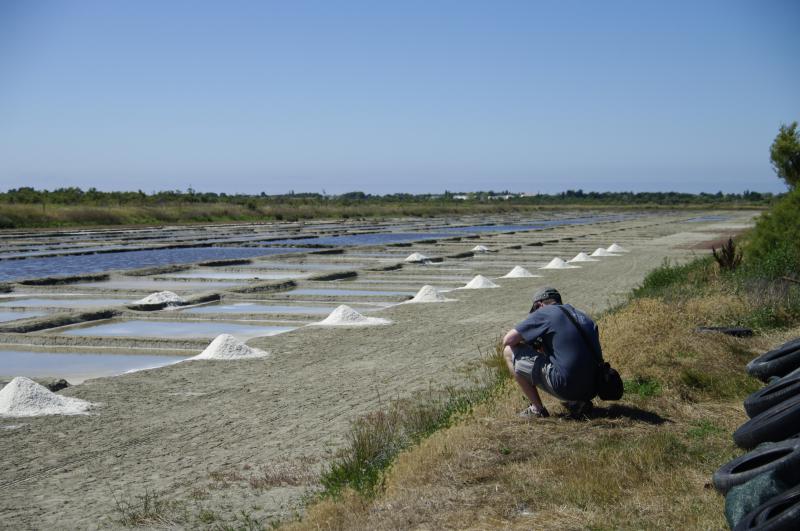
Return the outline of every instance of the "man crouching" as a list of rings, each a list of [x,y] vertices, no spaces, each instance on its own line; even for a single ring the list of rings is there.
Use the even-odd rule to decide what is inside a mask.
[[[568,304],[562,304],[561,294],[554,288],[547,287],[539,290],[534,294],[532,307],[527,317],[506,334],[503,340],[504,354],[508,367],[531,405],[519,414],[524,417],[548,417],[549,413],[541,401],[537,387],[558,398],[573,416],[583,415],[592,409],[591,399],[596,395],[595,384],[595,372],[602,355],[597,326],[586,314]]]

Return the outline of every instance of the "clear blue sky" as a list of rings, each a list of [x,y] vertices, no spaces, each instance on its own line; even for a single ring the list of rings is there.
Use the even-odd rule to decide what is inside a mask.
[[[768,149],[780,123],[800,119],[800,2],[794,1],[438,1],[234,1],[0,0],[0,188],[73,186],[145,191],[194,188],[205,191],[284,193],[289,190],[335,193],[358,190],[376,193],[483,189],[552,192],[566,190],[784,191],[770,167]]]

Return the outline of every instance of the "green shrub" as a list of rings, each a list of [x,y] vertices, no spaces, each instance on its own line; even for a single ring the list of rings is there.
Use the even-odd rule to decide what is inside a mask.
[[[761,269],[772,277],[796,273],[800,268],[800,211],[800,189],[795,189],[784,196],[771,210],[760,217],[750,235],[745,250],[745,259],[750,268]]]

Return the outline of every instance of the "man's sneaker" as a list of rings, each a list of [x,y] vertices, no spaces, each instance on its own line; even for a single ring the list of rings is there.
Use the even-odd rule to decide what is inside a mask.
[[[546,408],[537,409],[532,405],[531,405],[517,415],[520,417],[525,418],[546,418],[550,416]]]
[[[588,415],[592,411],[593,407],[592,401],[567,401],[565,402],[561,402],[561,404],[568,412],[569,416],[577,418],[582,417]]]

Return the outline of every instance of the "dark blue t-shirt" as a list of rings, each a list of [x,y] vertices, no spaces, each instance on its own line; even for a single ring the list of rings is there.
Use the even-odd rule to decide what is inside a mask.
[[[583,338],[572,322],[557,305],[546,305],[532,313],[515,327],[527,344],[532,344],[538,337],[542,340],[545,352],[553,366],[550,376],[553,389],[561,397],[568,400],[586,400],[594,396],[594,381],[597,358],[594,352],[588,348]],[[587,315],[568,304],[561,305],[573,315],[598,353],[602,354],[597,326]]]

